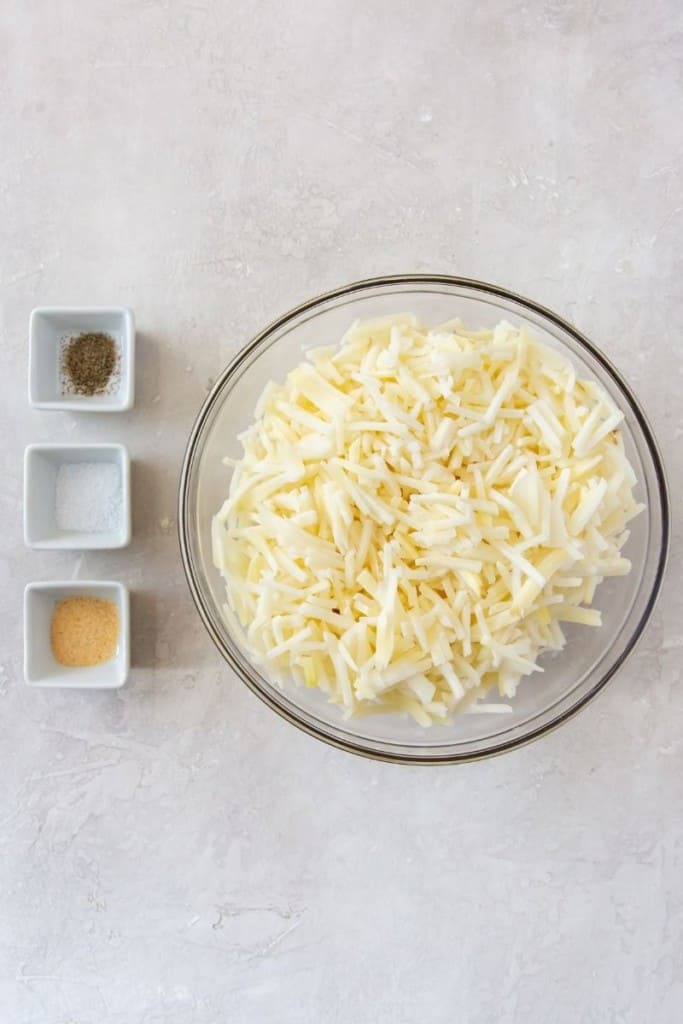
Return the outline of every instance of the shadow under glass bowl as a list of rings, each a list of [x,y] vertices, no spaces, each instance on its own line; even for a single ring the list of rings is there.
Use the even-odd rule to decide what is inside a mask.
[[[609,681],[633,649],[651,614],[662,580],[668,547],[669,511],[666,483],[661,458],[649,425],[629,387],[597,348],[565,321],[547,309],[496,286],[451,276],[407,275],[366,280],[343,287],[305,303],[276,320],[246,345],[226,368],[203,405],[190,436],[181,473],[179,500],[179,529],[182,558],[193,599],[212,640],[235,673],[274,711],[311,735],[350,752],[397,763],[452,763],[474,760],[508,751],[555,728],[588,703]],[[469,328],[492,327],[502,318],[529,328],[540,340],[565,353],[582,376],[597,379],[624,413],[622,428],[626,450],[638,477],[636,495],[647,507],[630,525],[631,534],[624,552],[634,565],[630,575],[607,580],[598,588],[595,604],[603,613],[603,627],[594,629],[566,624],[566,649],[540,659],[545,671],[522,680],[508,715],[468,714],[456,716],[452,724],[425,729],[399,713],[344,719],[338,707],[327,702],[321,692],[292,684],[282,689],[268,680],[251,662],[240,637],[232,632],[221,611],[226,599],[223,579],[211,560],[211,520],[228,494],[231,470],[222,463],[223,457],[242,454],[237,437],[252,421],[256,402],[268,380],[281,381],[301,360],[304,349],[321,345],[336,345],[353,320],[411,311],[428,326],[459,316]]]

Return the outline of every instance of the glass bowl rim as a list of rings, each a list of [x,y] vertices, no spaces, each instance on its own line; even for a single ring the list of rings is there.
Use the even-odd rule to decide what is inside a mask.
[[[504,287],[477,279],[445,274],[427,273],[408,273],[361,279],[317,295],[291,308],[270,322],[241,348],[218,377],[202,404],[191,429],[181,467],[178,494],[178,536],[183,568],[193,601],[204,626],[216,648],[238,677],[261,700],[282,718],[309,735],[329,745],[371,760],[410,765],[442,765],[467,763],[491,758],[524,746],[558,728],[585,708],[609,683],[633,652],[650,619],[662,587],[670,545],[670,500],[664,462],[651,426],[632,389],[609,359],[582,333],[568,321],[543,305]],[[554,718],[522,735],[502,742],[487,749],[433,756],[375,750],[316,728],[277,702],[246,674],[215,628],[205,605],[191,551],[189,503],[189,482],[204,426],[232,376],[266,339],[298,317],[332,300],[370,289],[394,285],[422,285],[427,284],[466,288],[515,303],[546,319],[567,333],[596,360],[624,395],[637,422],[651,458],[657,485],[662,534],[654,580],[644,608],[621,655],[575,703]]]

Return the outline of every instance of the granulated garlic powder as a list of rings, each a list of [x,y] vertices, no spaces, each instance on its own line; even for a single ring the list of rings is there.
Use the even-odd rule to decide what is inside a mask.
[[[98,665],[109,660],[115,655],[119,633],[119,619],[117,606],[112,601],[89,597],[76,597],[63,600],[56,604],[51,621],[51,645],[55,659],[62,665],[68,667],[82,667]]]

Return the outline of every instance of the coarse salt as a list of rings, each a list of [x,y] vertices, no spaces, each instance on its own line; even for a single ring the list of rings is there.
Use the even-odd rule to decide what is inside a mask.
[[[93,533],[109,533],[119,528],[121,520],[122,504],[121,474],[118,464],[105,462],[64,463],[58,470],[56,481],[56,522],[59,530]]]

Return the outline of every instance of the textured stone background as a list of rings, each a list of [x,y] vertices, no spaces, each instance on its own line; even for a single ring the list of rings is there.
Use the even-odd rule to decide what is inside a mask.
[[[2,7],[0,132],[2,537],[0,543],[2,772],[0,778],[0,1017],[9,1024],[415,1024],[642,1024],[679,1022],[683,997],[683,745],[681,557],[675,540],[666,590],[650,629],[627,668],[586,713],[542,742],[493,762],[449,770],[404,769],[364,762],[318,744],[280,721],[231,677],[198,625],[182,576],[175,534],[175,482],[186,435],[210,382],[237,348],[268,319],[313,293],[373,273],[432,269],[491,279],[554,307],[600,343],[637,389],[666,453],[676,519],[681,502],[682,139],[683,18],[678,0],[494,0],[490,2],[355,2],[28,0]],[[134,588],[134,674],[120,694],[45,692],[21,685],[22,589],[26,581],[76,575],[121,578]],[[135,460],[134,542],[128,552],[83,555],[27,552],[21,535],[22,450],[29,441],[124,440]],[[134,306],[139,325],[138,400],[131,416],[84,419],[27,409],[27,323],[33,305],[119,303]]]

